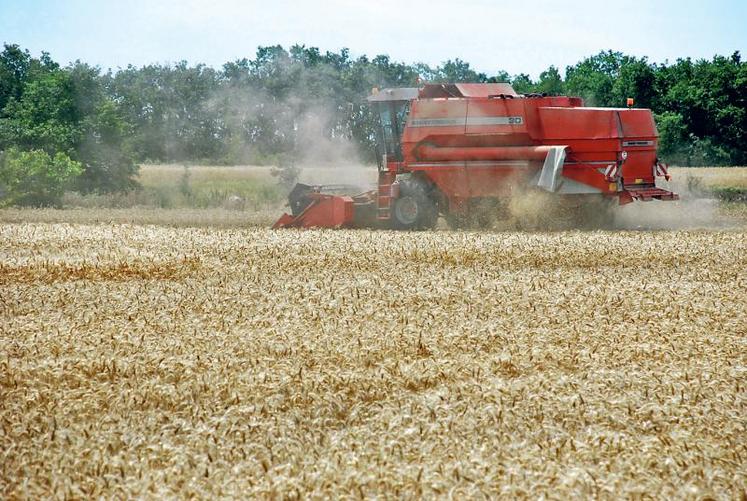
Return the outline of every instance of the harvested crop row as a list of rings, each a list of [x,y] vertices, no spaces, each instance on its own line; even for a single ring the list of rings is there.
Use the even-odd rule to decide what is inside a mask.
[[[580,233],[422,233],[182,229],[130,226],[0,225],[0,262],[5,270],[32,270],[35,280],[0,280],[0,492],[6,497],[90,496],[235,496],[442,495],[573,496],[737,497],[745,492],[747,471],[747,234],[739,232]],[[44,280],[44,270],[83,269],[84,265],[99,272]],[[161,264],[174,267],[174,273],[152,273]]]

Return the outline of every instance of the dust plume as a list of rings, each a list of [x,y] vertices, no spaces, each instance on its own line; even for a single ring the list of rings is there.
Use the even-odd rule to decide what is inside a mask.
[[[501,226],[530,230],[565,230],[572,229],[595,230],[667,230],[690,229],[725,229],[739,227],[739,221],[724,214],[719,201],[706,192],[688,187],[688,183],[684,181],[679,183],[660,183],[660,187],[680,194],[680,201],[665,201],[635,202],[621,206],[617,203],[617,199],[588,196],[560,196],[535,190],[516,191],[508,205],[510,220]]]
[[[368,188],[376,179],[376,168],[363,160],[364,156],[352,136],[350,120],[353,113],[360,120],[367,112],[362,96],[346,96],[334,88],[335,82],[319,82],[315,74],[297,65],[280,71],[294,75],[282,81],[283,91],[263,88],[255,84],[238,81],[234,84],[229,83],[214,93],[205,105],[221,117],[221,125],[229,139],[229,151],[224,160],[226,164],[256,164],[276,166],[279,180],[289,188],[297,181],[309,184],[347,184]],[[280,66],[293,62],[277,61]]]
[[[720,201],[694,183],[688,178],[668,182],[659,180],[657,184],[662,188],[679,194],[681,200],[673,201],[662,201],[636,202],[614,208],[614,229],[637,230],[714,229],[724,229],[738,227],[738,222],[723,214],[720,208]]]
[[[613,205],[612,200],[599,196],[563,196],[536,189],[526,189],[516,188],[508,205],[508,211],[516,228],[530,230],[606,229],[610,227],[613,216]]]
[[[360,151],[351,139],[343,135],[334,125],[334,116],[328,108],[315,107],[302,115],[297,123],[296,133],[295,158],[296,164],[300,169],[299,181],[309,184],[344,184],[353,186],[361,190],[372,189],[376,182],[377,171],[375,166],[363,162]]]

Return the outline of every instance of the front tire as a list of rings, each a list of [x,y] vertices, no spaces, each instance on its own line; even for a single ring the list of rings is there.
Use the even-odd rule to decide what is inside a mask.
[[[391,219],[393,228],[399,230],[422,230],[435,228],[438,217],[438,210],[436,205],[430,196],[431,189],[423,182],[413,179],[407,179],[409,180],[399,181],[400,189],[400,195],[394,202],[392,209]]]

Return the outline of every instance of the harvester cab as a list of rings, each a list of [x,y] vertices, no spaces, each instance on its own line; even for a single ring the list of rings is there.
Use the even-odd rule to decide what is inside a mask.
[[[606,213],[603,209],[615,202],[621,205],[635,201],[676,200],[679,196],[656,185],[656,177],[669,178],[666,166],[659,161],[656,152],[658,136],[651,111],[646,109],[585,107],[581,98],[533,94],[518,95],[509,84],[427,84],[419,88],[375,89],[367,99],[379,120],[378,147],[378,184],[375,190],[353,195],[333,193],[330,187],[299,185],[290,194],[292,213],[283,215],[273,227],[373,227],[399,229],[426,229],[434,227],[439,216],[444,216],[451,227],[487,226],[504,213],[509,201],[536,192],[550,197],[558,206],[590,211],[603,220]],[[561,209],[551,209],[549,215],[560,217]]]
[[[366,99],[376,111],[379,118],[379,125],[377,147],[379,171],[386,167],[387,159],[402,162],[402,151],[401,140],[410,110],[410,103],[418,97],[418,88],[385,89],[381,92],[378,88],[374,88],[371,95]]]

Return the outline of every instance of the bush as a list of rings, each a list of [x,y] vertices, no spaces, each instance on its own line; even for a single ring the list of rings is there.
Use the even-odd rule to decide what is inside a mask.
[[[65,189],[83,170],[82,165],[62,153],[56,153],[53,158],[47,153],[40,150],[20,151],[14,147],[0,154],[0,206],[20,205],[25,206],[55,206],[60,205],[60,201]]]
[[[736,152],[731,151],[709,138],[701,138],[687,132],[687,128],[681,115],[673,112],[666,112],[659,114],[654,114],[659,135],[659,155],[665,162],[685,166],[699,166],[730,165],[731,159],[737,157]]]

